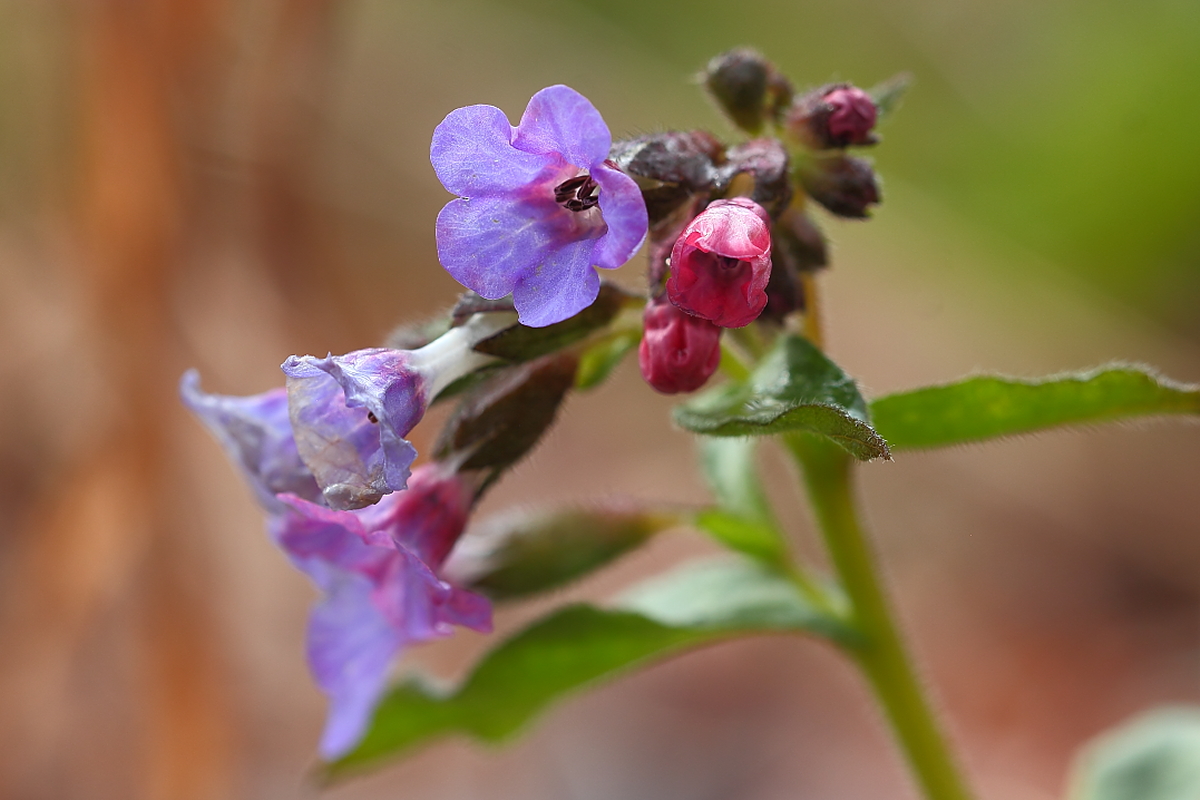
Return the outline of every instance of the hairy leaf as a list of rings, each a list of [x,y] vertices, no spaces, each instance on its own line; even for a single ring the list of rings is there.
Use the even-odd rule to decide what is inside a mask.
[[[869,425],[866,405],[853,380],[802,336],[782,336],[774,349],[761,363],[747,381],[726,384],[711,390],[676,408],[675,421],[682,427],[693,432],[713,436],[769,435],[791,431],[805,431],[829,437],[860,460],[890,457],[888,443]]]
[[[1070,784],[1068,800],[1195,800],[1200,797],[1200,708],[1175,708],[1158,710],[1143,715],[1094,740],[1085,750],[1076,764]]]
[[[973,442],[1067,425],[1095,423],[1155,415],[1200,413],[1200,387],[1171,382],[1140,366],[1111,366],[1095,370],[1031,380],[991,376],[972,377],[948,385],[929,387],[878,398],[870,406],[875,426],[894,449],[918,449]]]
[[[811,632],[835,638],[852,636],[840,622],[811,607],[790,583],[773,572],[739,558],[693,565],[637,588],[614,609],[604,610],[587,605],[573,605],[559,609],[494,648],[459,688],[445,693],[412,680],[394,689],[380,705],[369,733],[356,750],[326,768],[328,777],[336,777],[387,757],[396,757],[435,738],[455,733],[495,742],[511,734],[554,701],[593,682],[693,648],[739,636],[783,632]]]

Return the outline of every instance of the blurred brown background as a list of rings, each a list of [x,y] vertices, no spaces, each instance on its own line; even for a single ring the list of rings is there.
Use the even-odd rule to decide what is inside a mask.
[[[480,101],[502,106],[514,119],[537,88],[565,81],[593,99],[617,136],[695,125],[730,134],[689,79],[713,53],[741,43],[760,47],[801,85],[845,78],[865,85],[909,69],[918,82],[876,153],[887,201],[870,225],[829,223],[837,261],[825,280],[832,354],[874,394],[987,369],[1027,376],[1121,359],[1154,363],[1177,378],[1200,381],[1199,47],[1200,7],[1185,0],[964,3],[947,0],[688,2],[309,0],[6,0],[0,17],[0,502],[0,798],[47,798],[557,798],[579,800],[913,797],[906,777],[857,678],[829,647],[798,639],[761,639],[714,647],[561,704],[515,743],[497,751],[446,741],[369,778],[321,791],[306,777],[325,707],[302,662],[303,624],[313,592],[267,543],[254,503],[215,445],[176,402],[177,376],[196,365],[210,390],[244,395],[277,385],[284,356],[372,346],[391,325],[451,302],[456,285],[437,267],[431,223],[446,198],[427,163],[430,132],[450,108]],[[1199,428],[1164,423],[1068,433],[908,457],[863,469],[866,501],[900,606],[983,797],[1042,800],[1059,796],[1070,755],[1080,741],[1148,704],[1200,700]],[[546,445],[487,500],[486,512],[524,502],[620,495],[699,501],[688,438],[668,428],[669,401],[651,394],[628,363],[608,387],[574,401]],[[571,593],[595,597],[709,545],[677,532]],[[488,640],[465,633],[416,655],[422,665],[453,676]],[[787,494],[789,475],[778,457],[769,462],[774,490]],[[798,538],[812,536],[801,505],[786,500]],[[529,608],[501,612],[502,630],[529,618]]]

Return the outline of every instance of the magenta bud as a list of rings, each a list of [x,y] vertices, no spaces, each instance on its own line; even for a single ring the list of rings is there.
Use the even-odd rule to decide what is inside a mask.
[[[768,301],[765,291],[771,275],[771,242],[768,213],[759,205],[745,196],[714,201],[685,227],[671,250],[671,270],[666,289],[671,302],[691,315],[703,318],[721,327],[742,327],[757,319]]]
[[[797,100],[786,116],[786,127],[789,132],[810,148],[817,150],[841,148],[851,145],[871,145],[879,141],[873,132],[879,114],[876,105],[867,92],[849,84],[838,84],[818,89]]]
[[[702,387],[716,370],[720,359],[720,343],[721,328],[702,318],[689,315],[670,303],[661,300],[649,302],[644,312],[644,333],[639,349],[639,365],[643,376],[649,385],[660,393],[669,394],[694,391]]]
[[[871,132],[876,122],[877,112],[874,102],[866,92],[853,86],[834,89],[823,97],[824,102],[831,107],[828,119],[828,128],[830,136],[834,139],[849,144],[867,144],[872,142]]]

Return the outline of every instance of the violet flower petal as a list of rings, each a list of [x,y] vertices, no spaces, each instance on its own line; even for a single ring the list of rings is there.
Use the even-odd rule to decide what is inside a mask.
[[[640,189],[632,178],[619,170],[600,163],[590,173],[600,187],[599,206],[608,230],[595,244],[591,263],[597,267],[608,269],[619,267],[631,259],[646,239],[648,228],[648,212]]]
[[[319,499],[321,494],[314,477],[301,459],[295,443],[288,414],[286,390],[282,387],[257,395],[242,397],[209,394],[201,391],[198,371],[190,370],[181,378],[180,391],[184,403],[204,424],[220,442],[230,458],[238,464],[262,504],[272,511],[279,507],[274,495],[286,492],[311,500]]]
[[[568,318],[591,305],[599,294],[600,278],[591,264],[593,241],[581,240],[566,244],[547,254],[537,269],[525,275],[513,290],[513,301],[522,324],[531,327],[543,327]]]
[[[439,261],[456,281],[488,299],[499,299],[510,294],[523,275],[534,268],[553,245],[547,234],[548,220],[564,211],[549,198],[538,200],[532,198],[520,199],[505,196],[456,199],[447,204],[437,216],[436,237]]]
[[[450,192],[463,196],[476,197],[482,194],[517,190],[535,181],[542,172],[558,160],[551,156],[519,150],[512,145],[514,131],[503,111],[489,105],[474,105],[452,111],[434,131],[430,153],[431,160],[438,178]]]
[[[320,755],[328,761],[345,754],[359,742],[365,733],[378,702],[386,688],[389,666],[404,644],[388,619],[371,601],[373,590],[371,582],[363,576],[345,572],[331,589],[328,597],[314,608],[309,620],[307,652],[310,669],[318,685],[329,697],[329,710],[319,746]]]
[[[580,168],[588,168],[608,157],[611,146],[611,134],[601,115],[590,101],[574,89],[560,84],[541,89],[530,100],[512,139],[514,147],[525,152],[542,154],[559,153],[568,162]]]

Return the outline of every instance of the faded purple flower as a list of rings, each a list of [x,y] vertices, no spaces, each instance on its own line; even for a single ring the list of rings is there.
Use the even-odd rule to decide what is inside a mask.
[[[686,226],[672,248],[670,276],[667,283],[667,291],[671,302],[688,313],[708,320],[721,327],[742,327],[754,321],[768,302],[765,290],[771,275],[771,240],[768,215],[764,209],[748,197],[735,197],[730,199],[714,201]]]
[[[299,455],[314,475],[327,504],[334,509],[355,509],[375,503],[385,494],[405,488],[416,451],[405,438],[422,417],[430,401],[450,383],[490,362],[491,358],[472,351],[473,345],[511,324],[511,314],[479,314],[420,349],[411,351],[376,348],[355,351],[339,357],[290,356],[284,363],[290,416]]]
[[[483,632],[491,631],[491,606],[487,599],[441,580],[436,574],[465,525],[473,493],[465,480],[438,463],[416,470],[408,490],[387,496],[375,507],[359,511],[335,511],[288,494],[279,498],[288,510],[271,518],[271,534],[296,565],[310,577],[325,595],[310,615],[307,646],[309,666],[320,688],[330,697],[330,708],[319,749],[323,758],[334,759],[349,751],[361,740],[387,684],[389,667],[406,646],[447,636],[455,624]]]
[[[436,229],[439,260],[455,279],[486,298],[497,299],[511,294],[522,324],[543,327],[572,316],[596,300],[600,283],[596,268],[618,268],[632,257],[647,235],[649,216],[637,184],[608,160],[612,137],[600,114],[586,98],[567,86],[555,85],[540,91],[532,97],[518,126],[514,128],[500,109],[482,104],[453,110],[434,131],[430,161],[445,188],[460,197],[447,204],[439,215]]]
[[[290,493],[308,500],[319,500],[321,493],[311,472],[302,462],[295,443],[289,418],[286,390],[282,387],[258,395],[242,397],[209,394],[201,391],[199,374],[191,369],[181,379],[180,390],[183,401],[218,439],[231,459],[241,468],[262,504],[272,511],[280,507],[275,494]]]

